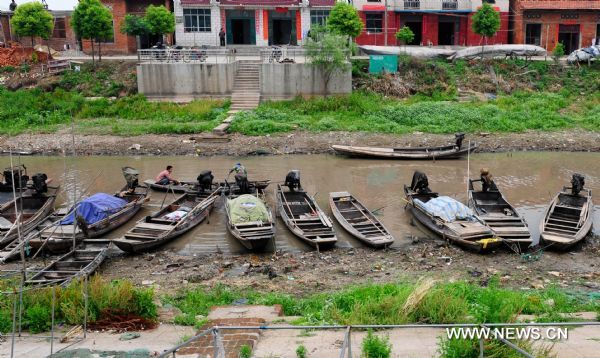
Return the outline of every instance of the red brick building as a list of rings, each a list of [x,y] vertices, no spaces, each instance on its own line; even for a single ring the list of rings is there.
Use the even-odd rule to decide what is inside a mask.
[[[600,0],[511,0],[511,8],[514,12],[513,31],[513,42],[518,43],[535,44],[543,47],[550,51],[554,49],[558,42],[562,42],[565,47],[565,53],[569,53],[578,48],[598,44],[600,39]]]
[[[353,0],[353,4],[357,9],[364,24],[364,31],[356,40],[359,45],[388,45],[393,46],[399,44],[395,37],[395,33],[403,26],[408,26],[416,36],[410,45],[456,45],[465,46],[480,45],[483,38],[472,31],[472,16],[482,5],[482,0]],[[495,36],[487,40],[487,44],[508,44],[509,18],[509,0],[483,0],[489,3],[500,13],[501,27]]]
[[[50,12],[54,18],[54,28],[53,33],[50,39],[50,47],[55,50],[61,51],[67,48],[76,48],[76,37],[70,25],[70,22],[72,11],[64,10],[50,10]],[[31,46],[31,39],[28,37],[19,37],[15,35],[10,26],[10,19],[13,13],[9,11],[2,11],[0,18],[0,25],[2,30],[0,36],[0,41],[7,43],[12,41],[19,42],[25,46]],[[36,39],[34,43],[46,45],[48,43],[44,40]]]
[[[136,38],[125,34],[121,33],[121,27],[126,15],[130,14],[143,16],[148,5],[163,5],[172,11],[172,0],[101,0],[101,2],[111,10],[113,17],[113,24],[114,34],[113,39],[102,43],[102,54],[135,54],[137,49]],[[145,37],[140,40],[142,48],[147,48],[161,39],[159,38]],[[84,52],[91,53],[91,40],[84,40],[83,43]],[[167,43],[172,43],[172,36],[168,36]]]

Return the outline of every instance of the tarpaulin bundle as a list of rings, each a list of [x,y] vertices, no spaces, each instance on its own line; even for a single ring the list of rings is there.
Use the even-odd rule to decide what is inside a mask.
[[[227,205],[229,205],[230,214],[232,223],[237,225],[238,224],[254,222],[265,222],[269,220],[269,215],[268,210],[263,202],[258,198],[252,195],[246,195],[242,195],[234,199],[228,200]]]
[[[122,209],[128,203],[127,201],[110,194],[102,193],[97,193],[83,200],[76,205],[75,212],[73,211],[64,218],[60,223],[62,225],[69,225],[74,223],[74,214],[83,218],[88,225],[90,225],[102,220]]]
[[[438,217],[447,222],[452,222],[456,220],[470,219],[474,215],[471,209],[451,197],[442,196],[430,200],[425,203],[417,199],[414,200],[415,205],[421,208],[433,216]]]

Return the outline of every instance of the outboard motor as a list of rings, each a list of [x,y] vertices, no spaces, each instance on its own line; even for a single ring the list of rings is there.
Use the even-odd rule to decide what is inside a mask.
[[[480,171],[480,177],[482,185],[482,190],[483,192],[494,191],[498,191],[498,189],[488,168],[482,168]]]
[[[459,150],[462,146],[462,144],[464,140],[465,134],[463,133],[456,133],[455,136],[456,146]]]
[[[200,172],[200,173],[197,177],[198,185],[200,190],[198,191],[203,192],[210,189],[212,187],[214,176],[213,176],[211,171],[209,170],[205,170]]]
[[[26,174],[23,174],[23,170],[19,167],[14,167],[12,168],[7,168],[3,173],[4,179],[7,187],[12,187],[14,182],[15,189],[26,189],[29,178]]]
[[[45,193],[48,189],[46,181],[48,178],[46,174],[42,173],[38,173],[32,176],[33,187],[37,194]]]
[[[571,190],[573,195],[577,195],[579,194],[581,190],[583,190],[585,183],[584,176],[580,174],[576,173],[572,175],[571,186]]]
[[[237,185],[239,189],[239,194],[250,194],[250,189],[248,180],[246,175],[242,173],[237,173],[235,176],[235,180]]]
[[[431,193],[431,191],[428,185],[428,179],[425,173],[419,171],[415,171],[413,175],[413,176],[410,188],[415,192],[419,194],[424,194]]]
[[[135,188],[139,186],[139,178],[138,180],[139,173],[135,168],[129,167],[122,167],[122,172],[127,184],[127,190],[131,192],[135,190]]]
[[[302,189],[300,179],[300,171],[298,170],[293,170],[287,173],[284,184],[284,186],[287,186],[292,192],[297,190],[301,191]]]

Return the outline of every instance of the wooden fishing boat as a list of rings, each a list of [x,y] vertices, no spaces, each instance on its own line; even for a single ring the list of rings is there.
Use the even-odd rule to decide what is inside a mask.
[[[545,211],[542,221],[540,223],[540,238],[542,242],[547,245],[551,245],[551,248],[559,250],[567,250],[582,240],[588,235],[592,228],[592,215],[593,207],[591,190],[583,188],[583,183],[580,188],[573,190],[573,187],[563,187],[562,191],[555,196]]]
[[[76,248],[61,256],[57,259],[25,281],[26,284],[36,286],[55,286],[53,285],[67,286],[72,280],[86,277],[95,272],[105,259],[107,255],[110,244],[110,240],[85,240],[76,247]]]
[[[389,246],[394,242],[394,238],[379,220],[362,204],[348,192],[332,192],[329,196],[329,203],[334,216],[341,226],[353,236],[368,245],[377,248],[383,248]]]
[[[447,159],[457,159],[473,151],[477,148],[478,144],[474,142],[467,146],[463,146],[464,134],[456,134],[456,143],[444,146],[426,147],[412,147],[396,148],[374,147],[353,146],[339,145],[332,145],[332,149],[337,153],[356,157],[409,160],[424,160]]]
[[[210,212],[219,196],[221,188],[217,186],[214,189],[201,194],[185,193],[179,197],[174,201],[159,211],[137,222],[135,226],[126,233],[123,238],[113,240],[114,244],[123,251],[131,253],[136,253],[145,252],[164,244],[189,231],[198,225],[208,217]],[[181,218],[178,213],[183,214]]]
[[[264,201],[263,196],[255,192],[254,195],[248,194],[228,198],[226,203],[227,229],[244,247],[250,250],[258,250],[264,248],[267,244],[275,239],[275,225],[271,211],[268,206]],[[241,211],[247,211],[244,213],[237,214]]]
[[[276,190],[276,197],[278,212],[284,223],[293,234],[308,244],[318,249],[318,250],[333,247],[337,241],[337,238],[330,218],[322,211],[314,199],[303,190],[299,189],[291,191],[289,187],[284,185],[278,184]]]
[[[158,184],[153,180],[147,180],[143,182],[153,190],[163,192],[186,193],[197,193],[199,188],[198,182],[190,181],[183,181],[176,185],[164,185]],[[256,188],[257,189],[264,190],[270,184],[270,180],[258,180],[256,181],[249,181],[249,187],[252,189]],[[228,188],[233,188],[235,191],[237,187],[235,183],[222,182],[218,185],[222,187],[226,196]]]
[[[424,173],[415,172],[411,185],[404,185],[404,191],[406,199],[406,208],[419,223],[438,236],[462,247],[479,252],[488,252],[497,248],[501,243],[501,239],[494,236],[493,232],[476,217],[468,219],[456,219],[449,221],[433,214],[428,210],[425,204],[434,199],[440,197],[437,192],[432,192],[429,188],[427,178]]]
[[[54,209],[54,205],[60,186],[45,186],[44,191],[39,188],[30,187],[19,197],[6,203],[0,207],[0,248],[3,248],[17,238],[18,234],[26,235],[49,215]]]
[[[503,241],[521,246],[528,246],[532,244],[532,238],[527,224],[511,204],[507,201],[499,190],[490,190],[486,191],[474,189],[474,182],[479,182],[482,180],[473,180],[469,179],[468,205],[475,213],[478,218],[491,229],[494,234],[503,239]]]

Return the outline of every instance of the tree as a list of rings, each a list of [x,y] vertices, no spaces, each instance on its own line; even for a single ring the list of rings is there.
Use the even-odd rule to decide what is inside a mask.
[[[351,38],[359,36],[363,28],[363,23],[360,18],[356,9],[350,4],[341,2],[337,2],[335,6],[331,10],[327,20],[327,29],[334,34],[350,36]]]
[[[561,57],[565,55],[565,48],[563,43],[562,42],[558,42],[554,49],[552,53],[555,63],[558,64]]]
[[[121,33],[137,37],[136,38],[136,44],[139,49],[140,47],[140,36],[148,35],[150,31],[148,24],[144,18],[136,15],[127,14],[124,19],[121,25],[120,29]]]
[[[414,40],[415,35],[412,30],[408,27],[407,26],[403,26],[395,35],[396,38],[404,44],[406,50],[406,45]]]
[[[171,13],[164,5],[158,6],[150,5],[146,10],[145,21],[148,25],[149,33],[156,35],[163,35],[168,34],[174,32],[175,28],[175,18],[173,13]]]
[[[330,33],[323,33],[317,42],[310,37],[305,45],[306,51],[306,55],[311,65],[321,68],[325,94],[328,94],[329,83],[333,75],[336,73],[348,70],[350,66],[348,59],[349,52],[346,46],[346,36]]]
[[[98,53],[99,61],[101,61],[101,41],[113,39],[113,21],[111,11],[107,8],[98,0],[80,0],[72,15],[71,24],[76,34],[82,38],[91,40],[92,46],[92,59],[95,66],[94,54],[95,55],[94,41],[98,43]]]
[[[11,19],[11,25],[15,33],[20,36],[26,36],[31,37],[31,46],[34,47],[34,37],[40,37],[43,39],[48,40],[53,31],[54,23],[53,17],[44,7],[40,2],[28,2],[17,7]]]
[[[477,34],[484,37],[486,44],[488,38],[494,36],[500,28],[500,14],[488,3],[484,3],[482,7],[473,15],[472,20],[472,30]],[[484,44],[482,44],[482,52],[483,48]]]

